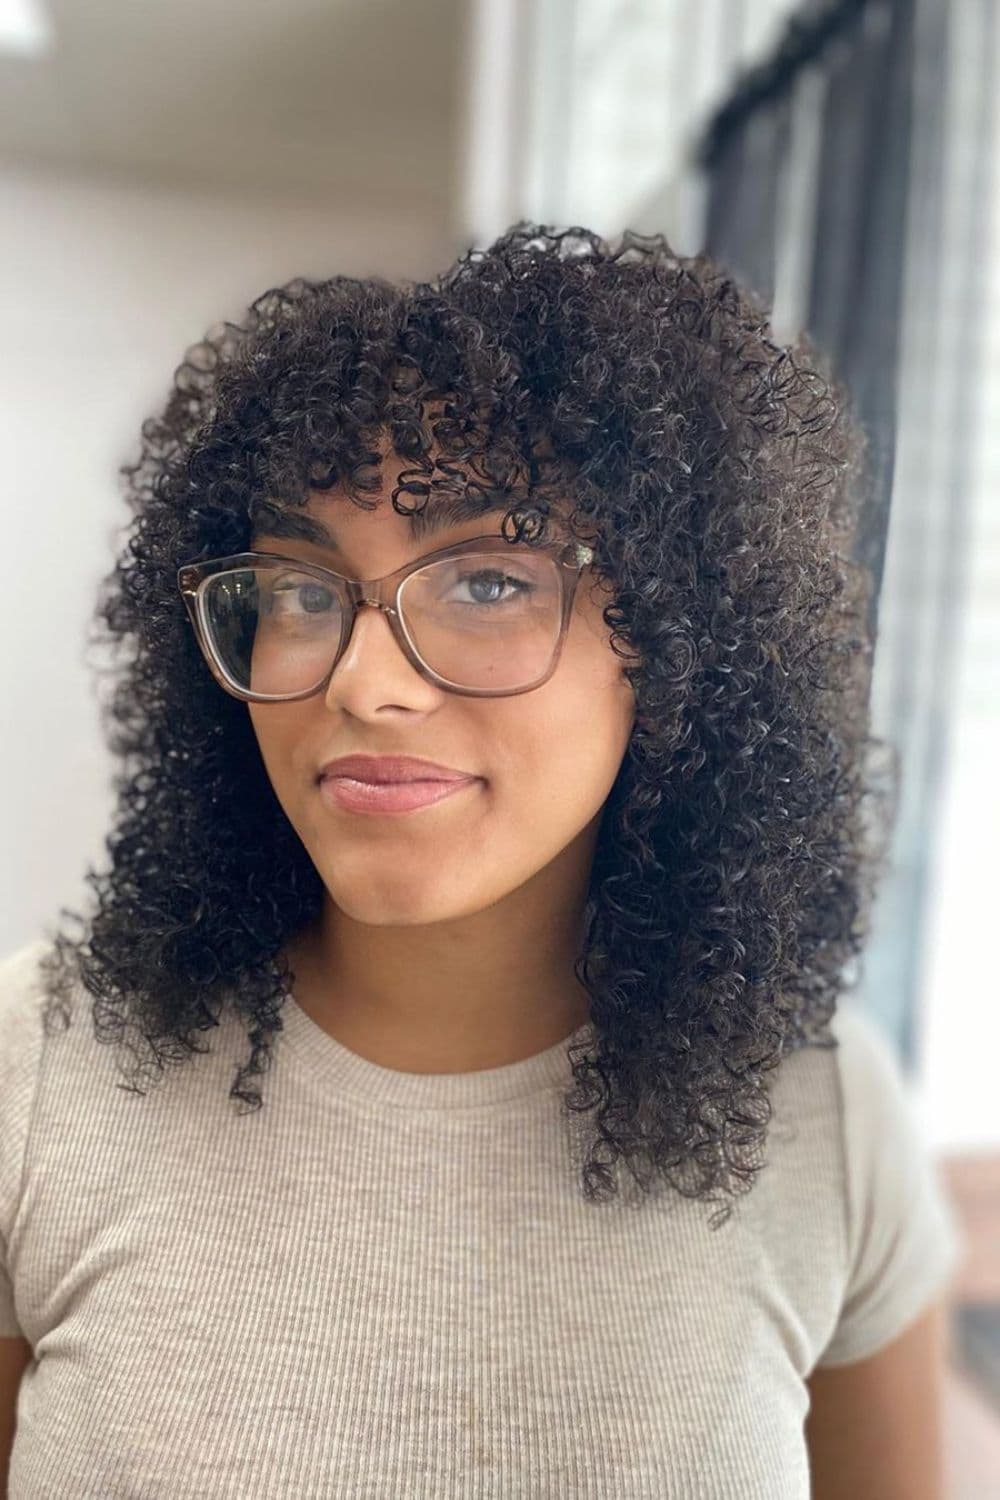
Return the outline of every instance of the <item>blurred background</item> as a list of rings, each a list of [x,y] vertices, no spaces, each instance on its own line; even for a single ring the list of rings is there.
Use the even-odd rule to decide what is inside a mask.
[[[779,340],[807,328],[849,383],[872,445],[873,499],[857,544],[878,578],[873,722],[900,761],[893,854],[858,992],[897,1050],[920,1122],[967,1233],[967,1256],[955,1297],[947,1422],[953,1493],[960,1500],[1000,1495],[1000,991],[989,950],[1000,836],[1000,399],[1000,117],[997,88],[1000,18],[993,0],[282,0],[0,0],[0,292],[4,350],[0,387],[6,568],[0,794],[5,835],[0,952],[31,942],[64,905],[89,910],[84,868],[103,864],[112,788],[85,639],[99,586],[127,524],[116,469],[137,454],[140,422],[161,404],[186,347],[268,287],[300,274],[427,278],[523,217],[602,232],[663,232],[680,253],[707,250],[766,301]]]

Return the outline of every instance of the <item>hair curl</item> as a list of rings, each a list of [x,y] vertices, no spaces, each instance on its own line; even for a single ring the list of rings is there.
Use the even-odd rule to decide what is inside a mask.
[[[56,933],[42,961],[51,1005],[65,1007],[77,980],[91,993],[98,1039],[146,1043],[131,1082],[204,1050],[193,1035],[215,1026],[227,995],[245,1026],[251,1050],[229,1093],[254,1109],[291,975],[278,950],[321,910],[322,881],[271,788],[244,704],[222,692],[205,667],[179,595],[175,572],[183,562],[246,550],[253,524],[276,494],[290,508],[340,481],[357,505],[380,486],[372,442],[382,432],[413,466],[391,498],[466,481],[547,513],[550,494],[572,496],[571,530],[597,547],[594,568],[615,590],[603,616],[637,695],[637,723],[602,817],[576,974],[589,990],[596,1048],[574,1047],[566,1110],[594,1117],[582,1187],[591,1202],[615,1197],[619,1161],[647,1195],[657,1179],[689,1197],[723,1202],[715,1227],[761,1168],[770,1108],[766,1075],[795,1047],[836,1045],[829,1029],[848,958],[862,951],[880,858],[863,830],[868,730],[870,572],[852,560],[866,445],[845,394],[805,334],[787,349],[772,342],[762,306],[705,256],[676,255],[664,237],[624,232],[617,247],[581,227],[558,231],[521,220],[484,251],[467,251],[435,282],[297,278],[256,298],[243,324],[219,323],[185,355],[161,415],[143,423],[140,459],[121,468],[135,521],[116,565],[103,581],[96,618],[123,659],[103,720],[111,752],[122,760],[108,872],[86,874],[98,897],[83,940]],[[445,479],[427,484],[435,445]]]

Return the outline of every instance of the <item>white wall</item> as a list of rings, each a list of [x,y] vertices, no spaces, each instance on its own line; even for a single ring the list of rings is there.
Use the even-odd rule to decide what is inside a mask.
[[[57,923],[61,905],[90,913],[92,895],[83,878],[88,863],[105,866],[115,764],[100,735],[95,684],[82,658],[100,580],[110,568],[129,518],[117,466],[138,456],[141,421],[161,406],[186,348],[222,317],[237,320],[253,296],[298,274],[317,277],[341,274],[423,278],[448,265],[456,252],[441,224],[371,215],[355,202],[346,211],[322,202],[163,188],[0,167],[0,326],[3,330],[0,396],[4,568],[0,607],[3,648],[3,733],[0,737],[0,826],[3,830],[0,956],[41,935],[42,925]]]

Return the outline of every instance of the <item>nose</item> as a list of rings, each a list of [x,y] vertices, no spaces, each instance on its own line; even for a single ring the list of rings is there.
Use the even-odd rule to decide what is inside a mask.
[[[358,601],[357,607],[352,624],[338,659],[338,664],[348,652],[352,644],[361,615],[361,611],[365,606],[369,606],[386,614],[389,618],[389,626],[398,650],[399,643],[395,638],[392,622],[398,616],[394,606],[378,599],[366,597]]]
[[[374,694],[381,701],[387,696],[399,702],[422,699],[423,694],[430,691],[429,685],[420,681],[420,676],[407,656],[396,634],[395,626],[397,612],[392,604],[368,597],[359,600],[350,632],[337,659],[327,687],[328,704],[338,699],[343,703],[349,700],[353,703],[353,711],[361,712],[361,702],[357,695]],[[360,655],[363,645],[373,649],[358,640],[363,608],[367,605],[384,613],[392,640],[391,654],[387,654],[383,637],[383,655],[379,659],[377,672],[373,661],[368,660],[368,670],[360,671]],[[358,660],[344,663],[353,651]]]

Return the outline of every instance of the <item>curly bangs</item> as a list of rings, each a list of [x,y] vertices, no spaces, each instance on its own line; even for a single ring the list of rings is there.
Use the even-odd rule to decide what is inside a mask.
[[[594,1043],[574,1045],[566,1113],[590,1118],[581,1182],[591,1202],[615,1198],[622,1164],[644,1198],[657,1185],[718,1205],[716,1228],[762,1168],[771,1109],[767,1076],[793,1048],[836,1045],[829,1028],[849,959],[862,951],[882,853],[865,839],[870,669],[869,572],[852,558],[865,484],[865,440],[844,392],[805,334],[788,348],[773,343],[763,307],[706,257],[675,254],[664,237],[625,232],[616,246],[580,227],[560,231],[521,220],[485,250],[469,250],[433,282],[297,278],[256,298],[241,324],[219,323],[185,354],[161,413],[143,423],[139,458],[120,469],[133,517],[114,569],[104,578],[94,621],[118,658],[101,722],[119,770],[108,870],[86,874],[97,901],[76,939],[53,931],[43,959],[49,1020],[79,986],[90,995],[97,1039],[128,1044],[136,1063],[129,1088],[206,1049],[197,1039],[231,1005],[250,1044],[229,1096],[256,1110],[291,975],[279,952],[322,908],[321,878],[272,790],[244,704],[222,691],[205,666],[176,583],[182,564],[242,551],[275,506],[290,514],[336,484],[361,508],[379,491],[379,441],[408,462],[391,497],[401,515],[455,489],[507,503],[513,538],[544,537],[555,501],[569,532],[595,547],[594,569],[612,594],[603,616],[636,694],[637,724],[602,816],[576,973],[589,992]]]

